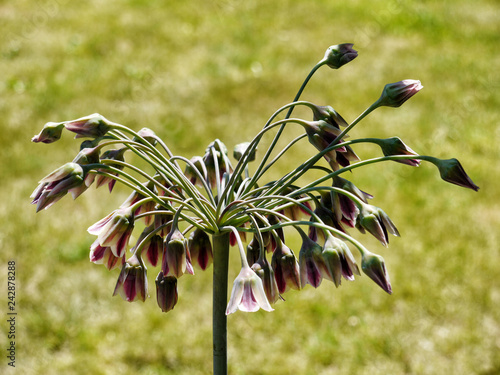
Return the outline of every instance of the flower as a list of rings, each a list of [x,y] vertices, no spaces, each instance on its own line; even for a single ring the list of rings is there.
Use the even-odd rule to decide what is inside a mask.
[[[31,204],[37,204],[36,212],[48,208],[59,200],[70,191],[74,200],[88,188],[84,183],[86,174],[82,166],[76,163],[67,163],[60,167],[41,180],[40,181],[38,186],[31,195],[32,200]]]
[[[124,163],[124,153],[128,148],[124,147],[119,149],[108,150],[101,155],[100,159],[101,161],[106,160],[116,160]],[[116,182],[114,178],[102,175],[96,175],[96,189],[105,184],[108,183],[108,188],[111,193]],[[98,171],[106,172],[112,175],[118,175],[118,173],[110,172],[107,168],[103,168]],[[121,170],[125,167],[122,165],[114,165],[114,168]],[[114,163],[108,163],[112,165]]]
[[[125,252],[129,239],[134,227],[134,218],[130,208],[120,208],[115,210],[99,221],[87,229],[89,233],[98,236],[99,245],[106,247],[110,247],[114,256],[121,257]]]
[[[60,139],[62,132],[64,128],[64,123],[47,122],[44,126],[42,130],[39,134],[34,136],[31,141],[36,143],[40,142],[47,143],[51,143],[56,141]]]
[[[352,43],[346,43],[342,44],[330,46],[325,53],[324,59],[329,67],[333,69],[337,69],[351,61],[356,58],[358,54],[356,50],[352,49],[353,45]]]
[[[298,262],[292,250],[285,245],[282,241],[277,241],[277,245],[272,255],[271,263],[279,292],[281,295],[291,288],[297,290],[301,289],[300,278],[300,271]]]
[[[122,204],[120,208],[135,206],[135,204],[148,197],[145,194],[135,189],[129,196]],[[134,212],[134,217],[142,213],[147,213],[155,210],[156,202],[150,198],[143,203],[136,208]],[[154,219],[154,215],[149,215],[143,216],[146,226],[148,226],[152,223]],[[143,184],[145,188],[154,193],[154,185],[149,181]]]
[[[210,143],[206,150],[203,158],[203,162],[206,167],[209,185],[213,190],[217,185],[217,180],[221,182],[225,174],[231,174],[233,170],[229,160],[227,156],[227,148],[220,140],[216,139],[214,142]]]
[[[382,209],[368,204],[364,204],[358,217],[357,227],[363,234],[365,229],[381,242],[383,245],[387,247],[389,240],[388,235],[388,231],[395,236],[400,236],[400,235],[397,229],[386,213]]]
[[[70,121],[63,123],[66,129],[77,134],[75,138],[80,138],[84,137],[97,138],[104,136],[111,128],[109,121],[99,114],[96,113],[94,114]]]
[[[322,251],[322,255],[326,268],[329,280],[331,280],[338,287],[341,283],[341,276],[350,281],[354,280],[354,274],[360,275],[359,269],[352,254],[346,244],[341,240],[329,234],[328,235]]]
[[[213,259],[212,246],[208,234],[198,228],[191,233],[188,243],[188,248],[190,253],[191,259],[195,259],[202,270],[204,270],[212,263]]]
[[[171,232],[167,236],[165,243],[163,254],[162,271],[165,276],[175,276],[177,279],[185,273],[194,274],[189,251],[187,247],[187,241],[178,228],[173,228]]]
[[[339,127],[323,120],[319,120],[317,121],[309,121],[302,123],[306,131],[309,142],[321,152],[331,146],[333,142],[341,132]],[[334,150],[330,150],[323,155],[334,171],[339,169],[339,165],[344,167],[349,165],[351,160],[352,162],[360,159],[354,152],[350,146],[340,146]],[[343,143],[340,139],[339,144]]]
[[[327,270],[322,255],[322,250],[321,246],[306,236],[302,235],[303,242],[299,254],[300,281],[303,288],[307,284],[311,285],[315,288],[319,287],[323,279],[327,274]]]
[[[329,208],[335,213],[338,221],[351,227],[355,227],[356,219],[359,214],[359,210],[354,201],[345,194],[335,191],[321,193],[321,202],[322,206]],[[372,199],[373,196],[360,190],[352,182],[337,176],[333,178],[332,187],[338,188],[352,194],[361,200],[362,202],[367,203],[367,199]]]
[[[110,247],[104,247],[99,244],[99,240],[96,239],[90,248],[90,261],[96,264],[104,264],[109,271],[115,268],[124,261],[124,257],[116,257],[112,252]]]
[[[365,252],[362,257],[362,269],[364,273],[368,276],[376,283],[385,291],[391,295],[392,291],[390,280],[386,269],[384,260],[381,256],[369,252]]]
[[[379,98],[377,102],[377,106],[399,107],[400,106],[423,88],[420,81],[416,80],[407,79],[395,83],[387,84],[384,88],[380,98]]]
[[[146,268],[135,254],[122,265],[122,269],[117,282],[113,295],[114,296],[118,294],[125,300],[129,302],[132,302],[138,299],[142,300],[144,302],[147,296],[147,275]]]
[[[266,296],[261,278],[247,265],[244,265],[234,282],[230,299],[226,311],[226,315],[233,313],[238,309],[245,312],[253,312],[257,311],[261,308],[269,312],[273,310]]]
[[[279,298],[279,292],[273,269],[265,257],[260,257],[250,268],[262,279],[264,289],[268,302],[275,303]]]
[[[239,162],[241,158],[245,153],[250,145],[250,142],[245,142],[236,145],[233,150],[233,154],[234,158]],[[255,160],[257,147],[256,149],[256,147],[248,154],[247,158],[247,162],[251,162]]]
[[[199,156],[194,156],[196,157],[191,158],[190,163],[187,163],[184,172],[185,176],[189,179],[192,184],[198,186],[202,187],[203,183],[200,180],[200,174],[206,181],[207,175],[207,169],[204,162],[203,158]]]
[[[158,141],[159,137],[156,135],[154,131],[148,128],[144,127],[136,133],[140,137],[134,136],[133,141],[140,143],[143,143],[141,139],[139,137],[143,138],[144,140],[154,146],[155,146]]]
[[[162,310],[163,312],[167,312],[173,309],[176,304],[178,300],[177,283],[177,279],[173,276],[164,276],[162,272],[160,271],[156,279],[157,301],[158,305]]]
[[[434,158],[428,158],[428,160],[437,166],[439,170],[442,179],[453,184],[463,187],[478,191],[479,187],[471,180],[458,160],[454,158],[445,160]]]
[[[153,224],[144,229],[133,248],[132,247],[131,252],[135,253],[139,245],[145,240],[147,241],[142,245],[142,252],[144,260],[148,262],[151,266],[156,267],[159,257],[160,252],[162,252],[163,248],[163,238],[157,234],[152,234],[155,230]]]

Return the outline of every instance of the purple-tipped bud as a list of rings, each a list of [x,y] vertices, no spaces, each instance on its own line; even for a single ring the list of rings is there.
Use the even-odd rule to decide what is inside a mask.
[[[248,312],[253,312],[257,311],[261,308],[269,312],[273,310],[266,296],[261,278],[248,266],[244,266],[237,277],[234,282],[230,299],[226,311],[226,315],[233,313],[237,310]]]
[[[436,159],[438,158],[433,158],[428,160],[438,167],[442,179],[453,184],[463,187],[478,191],[479,187],[471,180],[458,160],[454,158],[446,160]]]
[[[384,260],[381,256],[371,253],[366,252],[362,257],[362,269],[364,273],[368,276],[376,283],[385,291],[391,295],[392,291],[390,280],[386,269]]]
[[[162,272],[160,272],[156,279],[157,301],[158,305],[162,310],[164,312],[168,312],[174,308],[178,300],[177,283],[177,279],[172,276],[164,276]]]
[[[165,276],[175,276],[177,279],[185,273],[194,274],[189,251],[187,247],[187,241],[181,232],[177,228],[173,228],[167,237],[165,241],[162,266],[162,271]]]
[[[401,155],[411,155],[418,156],[418,154],[416,153],[409,147],[398,137],[394,137],[386,139],[378,141],[384,155],[386,156]],[[420,160],[416,159],[403,159],[394,161],[412,166],[420,166]]]
[[[416,80],[407,79],[395,83],[387,84],[384,88],[381,96],[378,100],[378,106],[399,107],[423,88],[420,81]]]
[[[386,213],[382,209],[368,204],[364,204],[358,217],[357,227],[362,231],[366,230],[376,238],[385,246],[387,246],[389,241],[388,232],[396,236],[400,236],[400,235],[397,229]]]
[[[208,234],[201,229],[197,228],[191,234],[188,243],[188,248],[190,253],[191,259],[195,261],[203,271],[210,266],[213,260],[213,256],[212,247]]]
[[[323,278],[328,273],[322,255],[322,250],[321,246],[304,235],[302,237],[303,242],[299,254],[299,262],[301,285],[303,287],[307,284],[311,285],[315,288],[319,287]]]
[[[234,147],[233,154],[234,158],[238,161],[239,161],[246,151],[250,145],[250,142],[246,142],[238,144]],[[255,160],[257,147],[251,152],[249,153],[248,157],[247,162],[251,162]]]
[[[286,292],[290,288],[298,290],[301,288],[300,279],[300,271],[298,262],[292,250],[286,246],[282,241],[278,241],[276,248],[272,256],[271,265],[273,269],[279,293],[282,294]]]
[[[99,114],[96,113],[94,114],[70,121],[64,123],[66,129],[77,134],[75,138],[80,138],[84,137],[97,138],[104,136],[111,128],[109,121]]]
[[[64,128],[64,123],[47,122],[44,126],[42,130],[39,134],[34,136],[31,141],[36,143],[40,142],[45,143],[51,143],[56,141],[60,139],[62,132]]]
[[[90,234],[97,235],[99,244],[103,247],[110,247],[113,253],[117,257],[122,257],[125,252],[130,237],[134,227],[134,219],[133,214],[129,208],[119,208],[108,215],[87,229]]]
[[[131,302],[138,300],[138,299],[144,302],[147,296],[147,273],[146,268],[139,260],[136,255],[134,255],[124,263],[115,288],[113,295],[114,296],[118,294],[126,301]]]
[[[262,257],[256,262],[250,268],[261,278],[266,296],[269,303],[274,304],[279,298],[279,292],[275,277],[274,272],[266,258]]]
[[[350,43],[345,43],[343,44],[335,45],[331,46],[326,50],[324,58],[328,66],[333,69],[337,69],[351,61],[357,57],[358,55],[357,51],[352,48],[354,44]]]

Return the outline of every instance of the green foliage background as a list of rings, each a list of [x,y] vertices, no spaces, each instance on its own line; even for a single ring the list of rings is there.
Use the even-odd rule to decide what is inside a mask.
[[[146,303],[129,304],[111,295],[118,274],[88,262],[88,248],[93,239],[85,229],[121,203],[128,193],[124,188],[112,195],[94,188],[75,202],[67,197],[49,210],[36,214],[28,199],[38,180],[75,156],[79,144],[67,133],[54,146],[29,143],[47,121],[68,120],[95,112],[136,129],[147,126],[163,137],[175,153],[188,157],[201,154],[208,143],[217,137],[231,147],[252,137],[274,110],[292,99],[303,78],[331,43],[354,42],[359,58],[337,71],[321,68],[302,97],[321,105],[333,105],[349,122],[378,97],[384,84],[408,78],[421,80],[425,88],[401,109],[378,109],[354,130],[353,135],[385,137],[398,135],[417,152],[444,158],[457,157],[481,189],[478,194],[442,182],[432,164],[414,168],[392,163],[354,172],[351,179],[362,189],[376,195],[373,203],[388,212],[403,236],[392,239],[388,250],[366,236],[365,244],[386,259],[394,291],[390,297],[364,276],[337,289],[331,283],[286,294],[273,313],[235,314],[229,317],[230,374],[472,374],[491,375],[500,373],[499,190],[499,55],[500,31],[498,2],[494,0],[395,1],[257,0],[116,1],[18,0],[0,2],[1,35],[0,46],[0,176],[0,266],[2,289],[0,303],[0,372],[23,374],[203,374],[211,372],[211,270],[179,279],[179,305],[166,315],[156,306],[154,287],[155,270],[150,271],[151,297]],[[16,370],[7,367],[7,260],[17,262]],[[314,151],[303,142],[282,163],[276,175],[290,169]],[[377,149],[362,146],[355,149],[362,156],[376,155]],[[237,254],[232,262],[231,281],[239,268]]]

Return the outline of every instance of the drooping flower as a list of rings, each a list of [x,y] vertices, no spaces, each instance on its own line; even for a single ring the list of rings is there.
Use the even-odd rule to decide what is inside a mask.
[[[253,312],[257,311],[261,308],[269,312],[273,310],[266,296],[261,278],[247,265],[244,265],[234,282],[230,299],[226,311],[226,315],[233,313],[237,310],[248,312]]]
[[[111,270],[122,264],[125,261],[124,256],[120,257],[115,256],[112,251],[110,247],[104,247],[99,244],[99,240],[97,238],[90,248],[90,261],[96,264],[104,264],[108,270]]]
[[[389,294],[393,293],[390,281],[389,276],[386,269],[384,260],[381,256],[369,252],[365,252],[362,256],[362,269],[364,273],[368,276],[376,283],[385,291]]]
[[[135,254],[122,265],[122,269],[117,282],[113,295],[114,296],[118,294],[126,301],[131,302],[138,300],[138,299],[144,302],[147,296],[147,271],[145,267]]]
[[[185,273],[194,274],[194,271],[191,262],[190,254],[187,245],[187,241],[178,228],[173,228],[165,240],[162,265],[162,271],[165,276],[175,276],[177,279]]]
[[[210,143],[206,150],[203,158],[203,162],[206,167],[207,174],[209,185],[213,190],[217,185],[217,181],[222,181],[224,174],[231,174],[233,170],[230,162],[227,156],[228,152],[227,148],[220,140],[216,139],[214,142]]]
[[[128,148],[124,147],[119,149],[108,150],[101,155],[100,159],[101,161],[106,160],[115,160],[123,162],[124,160],[124,153]],[[105,184],[108,183],[108,188],[111,193],[116,182],[116,180],[111,177],[106,176],[102,175],[97,175],[95,181],[96,179],[96,189]],[[118,173],[112,172],[103,167],[100,171],[106,172],[112,175],[118,175]],[[116,169],[123,170],[124,166],[120,165],[113,165],[113,163],[109,163]]]
[[[382,209],[368,204],[364,204],[358,217],[357,226],[362,233],[366,230],[379,240],[383,245],[387,247],[389,241],[388,232],[395,236],[400,236],[399,232],[387,214]]]
[[[420,81],[416,80],[407,79],[395,83],[387,84],[384,88],[380,98],[378,99],[377,106],[399,107],[423,88]]]
[[[155,133],[154,131],[148,128],[145,127],[143,128],[137,132],[138,136],[142,137],[143,139],[149,143],[154,146],[157,144],[159,138]],[[142,143],[142,141],[139,137],[135,136],[134,135],[133,141],[140,143]]]
[[[44,126],[42,130],[39,134],[34,136],[31,141],[35,143],[41,142],[46,143],[51,143],[56,141],[60,139],[62,132],[64,128],[64,123],[47,122]]]
[[[99,244],[104,247],[110,247],[113,254],[117,257],[123,256],[127,246],[129,239],[134,227],[134,216],[129,207],[126,208],[118,208],[102,219],[88,228],[88,233],[99,236],[98,237]]]
[[[320,245],[313,241],[304,234],[302,237],[302,245],[299,254],[299,262],[301,287],[303,287],[307,284],[311,285],[315,288],[319,287],[326,274],[326,267],[322,255],[322,249]]]
[[[263,286],[268,302],[272,304],[276,302],[279,298],[279,292],[273,269],[265,257],[261,256],[254,264],[252,264],[251,268],[261,279],[263,283]]]
[[[104,136],[111,128],[109,121],[99,114],[96,113],[94,114],[70,121],[64,123],[65,128],[70,131],[76,133],[75,138],[80,138],[84,137],[97,138]]]
[[[73,199],[75,199],[87,189],[85,182],[86,173],[82,167],[76,163],[67,163],[60,167],[41,180],[38,186],[31,195],[32,200],[31,204],[37,204],[36,212],[48,208],[59,200],[69,192],[72,194]]]
[[[352,48],[354,44],[350,43],[343,43],[345,44],[334,45],[330,46],[325,53],[324,60],[325,58],[327,66],[333,69],[337,69],[351,61],[357,57],[358,55],[357,51]]]
[[[213,259],[212,246],[208,234],[201,229],[197,228],[192,232],[188,241],[188,247],[191,258],[191,260],[195,260],[201,269],[204,270],[212,263]]]
[[[346,244],[341,240],[329,234],[328,235],[323,248],[322,255],[326,268],[329,281],[330,280],[338,287],[341,283],[341,278],[343,277],[347,280],[354,281],[354,275],[360,275],[359,269],[353,256]]]
[[[137,190],[134,190],[124,202],[122,203],[121,208],[130,207],[134,205],[142,200],[146,198],[146,194]],[[134,212],[134,217],[142,213],[151,212],[155,210],[156,201],[150,199],[143,202]],[[154,219],[154,215],[147,215],[143,217],[146,226],[148,226],[152,223]],[[154,192],[154,185],[149,181],[143,184],[146,188],[152,192]]]
[[[168,312],[174,308],[178,300],[177,283],[177,279],[173,276],[164,276],[163,272],[160,271],[156,279],[157,302],[159,307],[161,308],[163,312]]]
[[[293,251],[282,242],[278,240],[276,248],[272,254],[271,265],[273,269],[279,293],[282,294],[291,288],[297,290],[301,289],[300,278],[300,271],[298,262]]]
[[[139,245],[142,243],[142,259],[152,266],[156,268],[160,254],[163,250],[163,238],[157,234],[152,234],[155,230],[154,225],[152,224],[142,230],[143,231],[131,251],[133,254],[137,250]]]
[[[321,204],[328,208],[330,203],[332,211],[336,214],[337,220],[351,227],[355,227],[356,219],[360,213],[358,208],[351,198],[344,194],[335,191],[331,191],[330,194],[322,194]],[[350,181],[337,176],[333,178],[332,187],[339,188],[344,190],[352,194],[366,204],[368,199],[372,199],[373,196],[359,189]]]

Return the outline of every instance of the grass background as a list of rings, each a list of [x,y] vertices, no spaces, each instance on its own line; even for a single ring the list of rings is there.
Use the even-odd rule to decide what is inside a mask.
[[[495,0],[413,1],[305,1],[221,0],[172,2],[154,1],[115,1],[0,1],[2,37],[0,41],[0,176],[0,253],[2,290],[0,334],[1,373],[38,374],[205,374],[211,372],[211,271],[179,280],[179,303],[171,313],[162,314],[153,297],[144,303],[127,303],[111,296],[118,273],[88,263],[88,248],[93,239],[85,229],[122,202],[128,193],[123,189],[112,195],[93,189],[75,202],[68,198],[36,216],[28,198],[40,178],[75,156],[78,146],[67,133],[56,145],[30,144],[45,122],[68,120],[96,112],[133,128],[150,127],[168,143],[175,153],[189,157],[203,153],[205,146],[217,136],[230,147],[252,137],[275,109],[291,100],[306,74],[331,44],[353,41],[360,57],[337,72],[321,68],[302,97],[321,105],[333,105],[349,122],[378,97],[384,84],[408,78],[421,80],[425,89],[400,109],[379,109],[353,131],[353,136],[399,136],[417,152],[444,158],[457,157],[481,189],[479,194],[442,182],[431,164],[416,168],[391,163],[352,173],[353,182],[376,197],[372,203],[385,209],[403,234],[386,249],[368,237],[364,240],[370,249],[385,257],[395,292],[389,297],[365,276],[336,290],[332,283],[288,293],[273,313],[233,314],[228,318],[230,374],[500,374],[499,191],[499,44],[500,40],[499,5]],[[16,370],[7,367],[7,260],[17,261]],[[314,151],[306,144],[288,155],[274,175],[290,169]],[[378,150],[363,146],[355,149],[363,157],[375,155]],[[232,261],[230,280],[238,273],[237,255]]]

